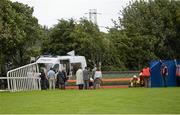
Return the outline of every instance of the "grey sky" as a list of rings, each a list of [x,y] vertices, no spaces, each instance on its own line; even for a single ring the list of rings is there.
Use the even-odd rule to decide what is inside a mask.
[[[111,19],[117,20],[119,15],[119,11],[123,9],[122,8],[128,5],[130,0],[10,0],[14,2],[17,1],[26,4],[27,4],[32,7],[34,7],[34,13],[33,15],[39,20],[39,24],[49,26],[47,27],[51,27],[54,25],[58,23],[58,19],[64,18],[62,19],[68,19],[73,18],[78,21],[80,17],[87,17],[88,19],[88,14],[84,14],[87,13],[88,13],[89,9],[97,9],[97,12],[102,14],[98,15],[97,16],[97,22],[99,26],[112,27],[113,25]],[[106,31],[105,28],[100,27],[101,31]]]

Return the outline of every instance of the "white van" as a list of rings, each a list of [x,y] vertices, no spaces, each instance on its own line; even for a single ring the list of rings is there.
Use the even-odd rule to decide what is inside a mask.
[[[56,72],[61,68],[65,68],[66,71],[68,76],[74,75],[79,67],[83,67],[81,68],[83,69],[87,66],[85,57],[83,56],[54,56],[56,57],[50,56],[40,56],[40,58],[35,62],[38,64],[39,68],[45,68],[47,71],[46,72],[51,68],[53,68]]]

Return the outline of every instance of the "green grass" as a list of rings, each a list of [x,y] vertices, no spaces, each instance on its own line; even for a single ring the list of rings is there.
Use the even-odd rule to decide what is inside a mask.
[[[0,92],[0,113],[6,114],[6,113],[10,114],[11,113],[17,114],[24,113],[28,114],[38,113],[36,114],[45,113],[73,113],[71,114],[79,113],[83,114],[92,113],[103,113],[107,114],[107,113],[111,114],[116,113],[180,113],[179,108],[180,110],[180,88],[128,88],[126,89],[111,89],[89,90],[85,90],[81,91],[77,90],[64,90],[66,91],[56,90],[39,91],[23,92],[12,93],[6,92]]]

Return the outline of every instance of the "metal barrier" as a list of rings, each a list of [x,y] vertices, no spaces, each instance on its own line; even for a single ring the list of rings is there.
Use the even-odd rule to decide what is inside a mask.
[[[30,64],[14,69],[7,72],[7,77],[0,77],[0,79],[8,80],[7,81],[8,91],[17,92],[15,91],[20,91],[37,90],[41,90],[41,86],[40,82],[39,71],[38,65],[35,63],[31,63],[33,64]]]
[[[10,82],[8,86],[9,86],[8,89],[0,90],[3,91],[9,91],[13,92],[20,91],[37,90],[40,90],[41,88],[40,82],[40,78],[36,77],[0,77],[0,80],[4,79],[5,81],[6,79],[8,83],[8,80]]]

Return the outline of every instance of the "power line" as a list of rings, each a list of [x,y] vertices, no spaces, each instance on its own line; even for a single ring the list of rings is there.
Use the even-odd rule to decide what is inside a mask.
[[[97,25],[97,14],[101,14],[102,13],[97,13],[97,9],[89,9],[89,12],[84,14],[89,14],[89,20],[95,24]]]

